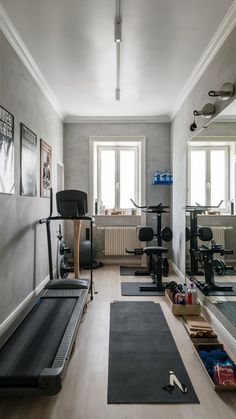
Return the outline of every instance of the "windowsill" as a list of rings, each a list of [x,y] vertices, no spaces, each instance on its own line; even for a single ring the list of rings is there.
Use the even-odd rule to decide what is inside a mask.
[[[131,215],[133,214],[115,215],[110,215],[100,214],[96,214],[98,215],[93,215],[93,217],[111,217],[115,218],[122,217],[122,218],[127,217],[141,217],[141,214]]]
[[[220,216],[224,217],[229,216],[227,217],[232,217],[236,216],[236,214],[224,213],[220,213],[222,214],[198,214],[198,217],[222,217]]]

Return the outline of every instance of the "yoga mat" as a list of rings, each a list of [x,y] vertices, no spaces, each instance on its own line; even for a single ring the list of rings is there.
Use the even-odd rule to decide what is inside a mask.
[[[219,282],[215,281],[215,284],[221,286],[232,286],[233,290],[231,291],[210,291],[207,293],[206,293],[202,290],[201,290],[204,295],[211,296],[236,296],[236,282]]]
[[[160,305],[153,302],[128,302],[123,301],[110,304],[110,331],[109,354],[108,389],[108,403],[199,403],[198,399],[196,395],[164,316]],[[186,385],[188,390],[186,394],[182,393],[176,385],[171,394],[161,388],[169,383],[169,370],[172,370],[180,381]]]
[[[120,275],[123,276],[131,276],[135,275],[135,271],[143,271],[144,273],[146,272],[148,268],[147,267],[137,266],[120,266]]]
[[[215,305],[222,313],[235,327],[236,325],[236,301],[226,301],[228,302],[216,303]]]
[[[121,285],[121,295],[124,296],[161,296],[165,295],[165,291],[140,291],[139,287],[143,285],[152,284],[151,282],[122,282]],[[162,284],[165,285],[165,283]]]

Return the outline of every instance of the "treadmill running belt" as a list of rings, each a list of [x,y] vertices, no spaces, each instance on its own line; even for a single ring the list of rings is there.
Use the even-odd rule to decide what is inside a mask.
[[[0,351],[0,387],[31,386],[38,386],[38,377],[43,369],[51,367],[71,316],[78,298],[41,298]]]

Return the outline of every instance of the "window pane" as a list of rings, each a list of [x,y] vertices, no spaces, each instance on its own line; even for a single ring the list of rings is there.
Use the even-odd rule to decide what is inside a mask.
[[[131,206],[130,198],[136,199],[135,188],[135,150],[120,150],[120,208],[130,208]]]
[[[105,205],[106,208],[115,208],[115,150],[101,150],[101,162],[100,160],[101,168],[101,172],[100,185],[102,205]]]
[[[191,170],[190,179],[190,205],[196,205],[196,202],[202,205],[206,205],[205,197],[206,179],[205,155],[205,150],[191,150],[190,159],[190,166]]]
[[[211,205],[218,205],[218,203],[222,200],[224,200],[222,204],[222,208],[226,206],[225,198],[225,194],[226,190],[225,191],[226,183],[226,178],[225,155],[225,150],[212,150],[210,154],[211,162],[211,175],[210,173],[211,179]]]

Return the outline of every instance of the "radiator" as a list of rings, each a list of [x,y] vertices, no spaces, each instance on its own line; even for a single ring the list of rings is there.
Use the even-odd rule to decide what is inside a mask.
[[[115,256],[120,255],[129,255],[125,251],[125,249],[132,249],[140,247],[140,242],[137,237],[137,230],[136,226],[132,227],[120,226],[113,226],[104,228],[105,232],[105,255],[111,255]]]

